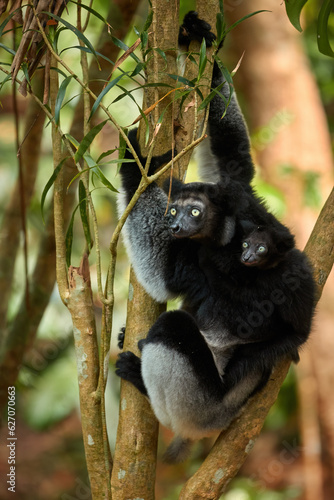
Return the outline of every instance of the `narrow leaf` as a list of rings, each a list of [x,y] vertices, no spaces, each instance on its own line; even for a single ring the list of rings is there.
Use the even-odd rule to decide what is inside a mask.
[[[162,49],[158,48],[154,48],[155,51],[158,52],[158,53],[163,59],[166,63],[167,65],[167,58],[165,53]]]
[[[141,62],[139,62],[136,66],[132,73],[130,74],[131,78],[133,78],[139,74],[145,67],[145,63]]]
[[[110,182],[105,176],[102,171],[99,167],[95,167],[93,170],[95,174],[99,177],[100,180],[103,184],[106,187],[110,190],[114,192],[118,193],[118,191]]]
[[[21,8],[17,8],[19,9],[16,9],[7,16],[5,18],[3,22],[0,26],[0,38],[3,34],[3,31],[12,18],[17,12],[21,10]],[[11,31],[13,30],[8,30]]]
[[[94,127],[88,132],[82,140],[78,149],[75,155],[74,159],[76,163],[81,160],[81,159],[86,152],[88,148],[89,148],[97,134],[99,133],[107,122],[109,120],[105,120]]]
[[[153,12],[152,8],[149,12],[146,20],[145,23],[143,30],[144,32],[148,30],[151,25],[153,18]]]
[[[99,164],[102,159],[114,153],[117,149],[118,148],[113,148],[115,149],[112,149],[102,153],[98,158],[96,163]]]
[[[87,6],[80,2],[80,4],[74,0],[72,0],[72,3],[79,5],[80,5],[80,8],[84,8],[85,9],[93,15],[99,19],[105,24],[109,27],[111,28],[110,24],[108,23],[107,23],[106,19],[95,10],[88,6]]]
[[[58,16],[50,12],[44,12],[61,23],[67,28],[71,31],[89,48],[91,52],[95,57],[98,62],[96,51],[90,41],[86,38],[84,34],[80,32],[77,28]]]
[[[302,28],[300,22],[300,18],[301,12],[303,8],[307,1],[308,0],[285,0],[286,13],[291,23],[298,31],[302,32]]]
[[[184,84],[190,86],[188,87],[193,87],[195,86],[195,82],[188,79],[179,75],[169,74],[168,75],[169,77]]]
[[[44,217],[43,212],[45,200],[48,192],[54,183],[64,163],[69,157],[67,157],[62,160],[54,170],[51,176],[47,182],[43,190],[41,198],[41,210],[43,222],[44,222]]]
[[[83,183],[81,179],[79,182],[79,203],[80,215],[83,227],[83,229],[87,245],[88,250],[90,251],[93,245],[90,229],[88,217],[86,191]]]
[[[2,48],[8,52],[12,55],[15,56],[16,52],[12,49],[9,47],[8,47],[2,43],[0,43],[0,48]]]
[[[78,208],[78,205],[73,212],[71,218],[66,234],[65,238],[66,250],[66,261],[68,268],[71,264],[71,257],[72,249],[73,237],[73,233],[74,217],[76,212]]]
[[[206,49],[206,45],[205,38],[203,38],[200,49],[199,62],[199,69],[198,73],[197,82],[199,81],[202,76],[206,66],[207,62]]]
[[[249,14],[243,17],[234,23],[227,29],[225,34],[229,33],[229,32],[242,22],[247,19],[253,17],[253,16],[263,12],[272,12],[268,10],[260,10]]]
[[[143,51],[146,47],[148,42],[148,35],[147,31],[143,31],[140,36],[141,43]]]
[[[65,136],[76,149],[78,149],[79,145],[79,143],[71,134],[67,133],[66,135],[65,133]]]
[[[126,52],[129,48],[126,44],[117,38],[113,36],[111,38],[114,44],[118,47]],[[130,55],[137,63],[140,61],[138,57],[133,53],[130,54]]]
[[[111,81],[101,92],[97,98],[92,108],[88,121],[91,119],[98,107],[101,101],[106,94],[122,79],[125,73],[120,75],[116,78]]]
[[[60,112],[66,92],[67,87],[73,77],[74,76],[70,75],[65,78],[60,85],[56,99],[55,106],[55,121],[56,125],[59,125],[60,113]]]
[[[224,80],[224,82],[220,84],[217,88],[213,89],[210,93],[202,102],[198,108],[198,111],[202,111],[201,110],[206,108],[206,107],[216,95],[219,95],[220,97],[225,97],[218,91],[220,91],[225,84],[226,83]],[[223,100],[224,100],[226,104],[226,99],[224,98]]]
[[[219,12],[216,16],[216,21],[217,41],[217,45],[219,46],[223,40],[225,36],[226,30],[226,23],[225,23],[223,14]]]
[[[2,89],[6,82],[11,80],[11,74],[10,74],[8,75],[7,75],[5,79],[0,82],[0,90]]]
[[[334,0],[324,0],[324,1],[319,12],[318,20],[317,25],[317,39],[319,51],[325,55],[332,57],[334,57],[334,53],[329,40],[329,19],[330,15],[333,11],[334,7]]]

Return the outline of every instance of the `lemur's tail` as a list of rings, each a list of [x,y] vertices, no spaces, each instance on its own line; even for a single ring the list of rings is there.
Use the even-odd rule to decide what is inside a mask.
[[[178,436],[176,436],[171,442],[163,456],[164,462],[171,464],[181,462],[185,460],[189,455],[192,443],[191,439],[184,439]]]

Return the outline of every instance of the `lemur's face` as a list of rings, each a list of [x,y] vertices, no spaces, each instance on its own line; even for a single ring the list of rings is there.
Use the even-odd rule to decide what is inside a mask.
[[[249,266],[266,267],[268,261],[269,255],[268,255],[270,243],[268,236],[264,233],[254,231],[243,240],[242,245],[242,253],[240,259],[243,265]]]
[[[179,238],[202,238],[207,236],[206,232],[207,206],[202,197],[195,197],[191,196],[191,197],[177,199],[170,205],[168,213],[169,213],[170,229],[174,237]]]

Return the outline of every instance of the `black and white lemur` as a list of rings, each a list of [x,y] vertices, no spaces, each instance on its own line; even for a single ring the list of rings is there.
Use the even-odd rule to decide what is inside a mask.
[[[160,303],[179,296],[183,297],[183,308],[163,313],[150,330],[146,339],[140,341],[141,359],[129,351],[121,353],[117,362],[116,374],[132,383],[148,398],[159,421],[174,431],[176,437],[167,450],[166,459],[170,461],[182,460],[190,442],[227,427],[250,397],[265,385],[277,361],[283,357],[298,361],[298,349],[308,339],[314,308],[314,285],[311,269],[305,255],[294,247],[294,239],[289,230],[268,211],[249,186],[254,174],[247,128],[234,96],[222,118],[226,106],[218,94],[210,104],[209,125],[204,168],[206,181],[186,184],[174,180],[169,208],[166,216],[167,194],[155,184],[151,184],[138,200],[124,227],[125,244],[138,280],[150,295]],[[124,163],[120,169],[123,193],[120,204],[124,209],[138,186],[142,174],[134,163]],[[206,37],[207,45],[212,41],[211,27],[192,12],[186,16],[180,32],[189,39]],[[213,72],[212,88],[217,88],[224,80],[216,63]],[[136,131],[131,131],[129,137],[139,157],[143,161],[136,137]],[[169,157],[169,153],[152,161],[150,172]],[[225,84],[221,92],[227,97],[230,92]]]

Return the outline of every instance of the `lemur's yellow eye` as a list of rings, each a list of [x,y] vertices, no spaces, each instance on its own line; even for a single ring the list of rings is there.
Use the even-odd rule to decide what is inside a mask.
[[[170,212],[172,216],[175,216],[177,212],[178,211],[174,208],[171,208]]]
[[[266,251],[266,247],[262,245],[260,247],[259,245],[258,252],[260,253],[264,253]]]
[[[200,215],[200,210],[196,209],[192,209],[191,213],[192,215],[192,216],[196,217]]]
[[[245,240],[242,244],[242,246],[244,249],[248,248],[248,244]]]

